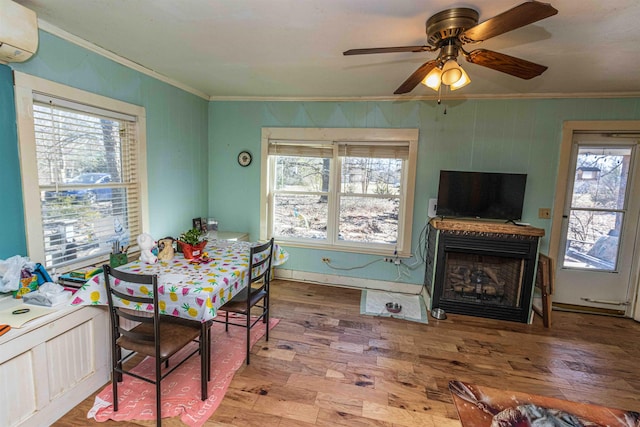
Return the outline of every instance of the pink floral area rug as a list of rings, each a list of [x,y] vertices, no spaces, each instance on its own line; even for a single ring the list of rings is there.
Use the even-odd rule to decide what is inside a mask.
[[[502,390],[455,381],[450,381],[449,387],[463,427],[622,427],[640,427],[640,413],[595,405],[575,402],[532,394]]]
[[[246,329],[229,325],[229,332],[224,331],[224,324],[214,323],[211,329],[211,379],[208,384],[208,398],[204,402],[200,398],[200,359],[197,355],[192,357],[162,381],[162,418],[179,416],[184,423],[193,427],[201,427],[219,406],[235,373],[245,363]],[[124,381],[118,384],[119,407],[117,412],[113,412],[113,401],[112,384],[107,385],[96,397],[94,405],[86,417],[102,422],[111,419],[116,421],[139,420],[155,420],[155,385],[151,384],[128,375],[123,375]],[[154,358],[146,358],[131,370],[148,378],[154,378]],[[251,346],[265,335],[265,328],[258,324],[251,331]],[[269,319],[270,330],[277,325],[279,319]],[[191,348],[187,346],[174,357],[181,357]]]

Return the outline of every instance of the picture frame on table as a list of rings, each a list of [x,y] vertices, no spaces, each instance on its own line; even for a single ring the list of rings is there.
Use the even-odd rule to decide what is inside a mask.
[[[207,222],[206,218],[193,218],[192,222],[193,224],[193,228],[195,228],[201,230],[203,234],[206,234],[208,230],[207,229]]]

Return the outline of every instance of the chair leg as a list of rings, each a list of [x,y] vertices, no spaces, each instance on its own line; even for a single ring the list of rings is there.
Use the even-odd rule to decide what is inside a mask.
[[[247,365],[251,364],[250,363],[250,336],[251,322],[251,318],[250,309],[247,313],[246,318],[246,351]]]
[[[211,379],[211,328],[212,324],[210,322],[207,327],[207,345],[206,349],[207,353],[207,372],[208,376],[207,380],[210,381]]]
[[[119,347],[117,347],[116,354],[117,367],[121,370],[122,370],[122,361],[121,363],[122,357],[122,349]],[[122,382],[123,380],[123,374],[120,372],[116,372],[117,382]]]
[[[228,311],[225,311],[225,331],[228,332],[229,319],[229,315]]]
[[[118,366],[120,358],[117,357],[119,350],[114,349],[112,353],[113,360],[112,361],[112,378],[113,400],[114,412],[118,412],[118,399],[117,395],[118,383],[121,379],[122,375],[116,371],[116,367]]]
[[[202,337],[200,343],[201,372],[201,379],[200,377],[201,385],[201,400],[204,401],[208,398],[208,392],[207,388],[208,384],[207,379],[208,376],[206,363],[207,361],[205,346],[204,337]]]
[[[263,323],[268,323],[267,319],[266,318],[266,313],[268,310],[268,296],[267,294],[264,298],[263,303],[264,304],[263,311],[263,320],[262,318]]]
[[[210,361],[208,348],[209,344],[208,337],[209,326],[208,322],[204,322],[201,326],[200,346],[201,368],[201,400],[203,401],[208,398],[208,381],[210,374],[209,372],[210,368],[209,361]]]
[[[269,339],[269,319],[270,311],[269,305],[270,303],[269,298],[269,294],[268,290],[264,301],[265,309],[265,314],[263,319],[265,320],[266,326],[266,341],[270,340]]]
[[[161,360],[158,358],[156,358],[156,380],[155,384],[156,392],[156,423],[157,427],[161,427],[161,395]]]

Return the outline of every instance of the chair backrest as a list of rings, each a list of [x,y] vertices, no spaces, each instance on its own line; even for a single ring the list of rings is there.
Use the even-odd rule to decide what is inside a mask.
[[[103,265],[105,288],[106,286],[113,336],[114,340],[121,336],[126,336],[131,339],[155,342],[158,351],[159,341],[154,338],[159,337],[159,325],[160,321],[158,305],[158,284],[157,275],[145,275],[122,272],[107,265]],[[121,326],[120,317],[134,322],[147,323],[153,323],[153,334],[149,334],[129,331]],[[131,306],[126,308],[114,303],[116,297],[129,302]],[[153,308],[153,316],[148,309],[151,304]],[[136,305],[141,305],[138,310]]]
[[[268,242],[251,247],[250,252],[249,284],[250,285],[262,281],[263,283],[262,287],[268,287],[270,279],[273,254],[274,239],[272,237]]]

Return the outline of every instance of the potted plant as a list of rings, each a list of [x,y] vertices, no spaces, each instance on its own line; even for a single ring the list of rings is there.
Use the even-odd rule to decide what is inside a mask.
[[[204,234],[201,229],[193,228],[180,235],[177,241],[186,259],[192,259],[199,258],[202,254],[203,250],[207,243],[207,242],[204,238]]]

